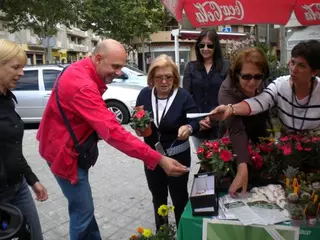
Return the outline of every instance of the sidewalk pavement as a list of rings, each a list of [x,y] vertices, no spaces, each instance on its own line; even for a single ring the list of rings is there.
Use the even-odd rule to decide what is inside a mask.
[[[127,156],[109,145],[103,141],[100,141],[99,146],[100,156],[96,164],[90,171],[89,179],[91,184],[95,207],[95,214],[103,240],[128,240],[138,226],[141,226],[155,230],[153,210],[151,195],[148,189],[144,173],[142,161]],[[67,202],[62,193],[57,183],[45,161],[41,158],[38,152],[38,143],[36,139],[36,134],[37,130],[25,130],[23,150],[26,158],[28,162],[42,183],[48,189],[49,199],[45,202],[36,202],[39,215],[45,240],[60,240],[69,239],[68,231],[69,225]],[[189,190],[193,174],[197,172],[200,166],[196,164],[196,156],[192,153],[192,165],[189,177]],[[124,126],[127,130],[132,131],[130,127]],[[192,152],[195,152],[193,148]]]

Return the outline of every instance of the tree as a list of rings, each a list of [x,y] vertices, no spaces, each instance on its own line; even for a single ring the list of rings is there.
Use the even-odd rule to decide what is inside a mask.
[[[79,0],[6,0],[4,4],[4,8],[3,10],[6,16],[6,26],[11,33],[24,29],[31,28],[42,40],[46,39],[49,43],[49,38],[55,36],[57,32],[57,24],[62,24],[70,28],[70,23],[75,23],[78,19],[78,11],[80,4]],[[46,49],[46,58],[50,63],[52,60],[52,49],[49,45]]]
[[[164,23],[167,18],[165,11],[160,1],[154,0],[111,0],[107,1],[103,0],[84,0],[82,17],[84,26],[91,29],[98,34],[101,35],[113,38],[120,41],[125,44],[128,52],[132,51],[135,48],[132,45],[132,38],[139,37],[142,43],[149,39],[151,34],[158,31],[163,28]],[[143,59],[144,57],[144,47],[143,50]]]

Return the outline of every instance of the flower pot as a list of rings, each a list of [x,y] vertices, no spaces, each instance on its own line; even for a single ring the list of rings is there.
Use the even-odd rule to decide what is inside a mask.
[[[317,217],[315,216],[311,216],[307,215],[306,218],[307,222],[307,226],[313,227],[314,226],[317,224]]]
[[[212,172],[212,168],[211,165],[205,164],[201,163],[203,164],[200,164],[200,168],[198,173]]]
[[[152,130],[150,122],[148,126],[148,127],[143,130],[142,132],[142,136],[144,137],[148,137],[152,134]]]
[[[291,224],[292,226],[296,226],[297,227],[302,225],[303,221],[302,219],[291,219]]]

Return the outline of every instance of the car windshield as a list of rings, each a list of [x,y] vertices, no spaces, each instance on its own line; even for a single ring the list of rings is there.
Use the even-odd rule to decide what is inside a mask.
[[[140,76],[146,76],[147,74],[139,69],[128,65],[127,64],[124,68],[126,71],[127,72],[133,75]]]

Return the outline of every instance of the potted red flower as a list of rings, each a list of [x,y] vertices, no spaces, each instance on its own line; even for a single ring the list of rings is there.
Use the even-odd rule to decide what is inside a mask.
[[[222,187],[222,183],[227,182],[229,185],[236,174],[235,169],[236,168],[235,157],[232,150],[232,146],[229,137],[225,136],[220,139],[210,141],[206,141],[201,144],[197,151],[197,155],[200,163],[204,169],[213,173],[218,180],[220,188],[226,188],[228,186]]]
[[[150,116],[150,114],[148,111],[144,110],[144,106],[139,106],[135,107],[132,115],[131,122],[128,124],[134,129],[140,131],[143,137],[147,137],[151,135],[152,133],[151,125],[152,119]]]

